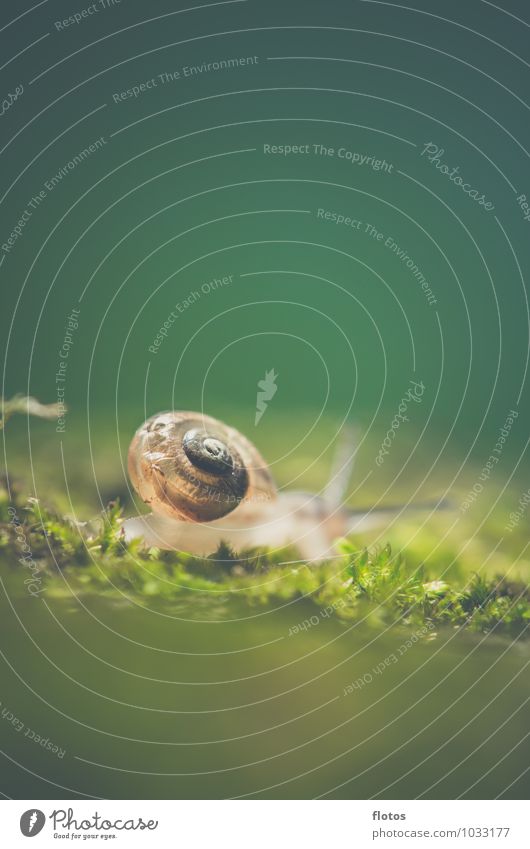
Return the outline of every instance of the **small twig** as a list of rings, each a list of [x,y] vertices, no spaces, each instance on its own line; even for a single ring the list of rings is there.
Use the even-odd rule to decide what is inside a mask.
[[[31,415],[49,420],[57,418],[65,412],[65,407],[57,403],[49,404],[42,404],[37,400],[30,396],[15,395],[14,397],[8,400],[0,398],[0,407],[1,411],[0,424],[0,430],[4,429],[5,425],[11,416],[18,413],[22,414]]]

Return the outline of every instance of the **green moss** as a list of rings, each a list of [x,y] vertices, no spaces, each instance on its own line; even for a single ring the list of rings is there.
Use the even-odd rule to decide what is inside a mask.
[[[97,523],[79,525],[34,499],[25,500],[12,488],[10,501],[6,489],[0,485],[0,553],[5,573],[15,587],[22,584],[21,543],[27,544],[32,561],[44,577],[46,593],[56,596],[71,594],[123,595],[140,601],[158,599],[163,605],[181,602],[185,593],[193,592],[204,601],[213,603],[222,599],[254,606],[266,606],[304,597],[312,600],[316,606],[346,620],[362,620],[377,627],[397,621],[412,627],[425,624],[463,628],[485,632],[522,633],[530,622],[530,592],[523,584],[500,577],[486,578],[476,573],[459,582],[441,580],[423,565],[393,552],[390,545],[369,551],[350,540],[341,541],[339,557],[317,565],[300,562],[293,550],[253,549],[236,553],[225,543],[209,558],[199,558],[186,553],[143,548],[137,540],[126,544],[122,530],[122,511],[118,502],[111,502]]]

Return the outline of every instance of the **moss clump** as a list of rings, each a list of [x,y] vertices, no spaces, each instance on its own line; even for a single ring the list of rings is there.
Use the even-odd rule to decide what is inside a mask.
[[[46,592],[53,595],[85,593],[129,596],[137,601],[158,599],[167,604],[181,602],[184,593],[195,592],[209,600],[230,598],[251,605],[268,605],[305,597],[346,621],[361,620],[378,627],[398,621],[413,627],[425,624],[518,634],[526,630],[530,622],[530,590],[522,584],[499,577],[487,579],[480,575],[480,563],[475,573],[457,585],[440,580],[421,564],[410,563],[401,553],[393,554],[390,545],[373,550],[363,549],[350,540],[342,540],[339,557],[317,565],[297,561],[294,550],[253,549],[236,553],[225,543],[209,558],[199,558],[186,553],[143,548],[138,541],[125,543],[122,530],[122,511],[118,502],[110,503],[97,523],[79,525],[34,499],[23,500],[12,487],[10,500],[5,489],[0,484],[0,558],[14,586],[21,571],[21,538],[28,547],[31,559],[45,577]]]

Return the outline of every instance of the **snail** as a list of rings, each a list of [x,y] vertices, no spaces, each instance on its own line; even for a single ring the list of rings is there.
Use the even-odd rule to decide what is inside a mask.
[[[138,429],[129,448],[128,459],[129,474],[134,487],[144,502],[152,506],[154,511],[174,520],[196,522],[209,522],[224,516],[245,501],[276,498],[276,487],[265,462],[255,447],[238,431],[211,417],[190,412],[165,412],[151,417]]]
[[[128,452],[128,468],[131,481],[137,493],[154,512],[125,520],[124,526],[125,540],[141,538],[145,545],[166,549],[175,549],[205,556],[217,550],[221,542],[229,543],[236,551],[259,546],[274,547],[294,544],[305,560],[318,561],[331,556],[337,539],[368,528],[381,521],[382,514],[399,509],[395,507],[372,510],[353,510],[343,505],[356,451],[354,436],[351,431],[338,452],[330,480],[322,496],[299,492],[279,492],[265,461],[255,446],[237,430],[209,416],[192,412],[176,411],[157,414],[149,418],[135,433]]]

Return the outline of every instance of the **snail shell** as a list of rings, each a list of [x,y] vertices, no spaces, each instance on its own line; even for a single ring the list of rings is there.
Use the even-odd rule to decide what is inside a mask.
[[[209,522],[228,514],[244,501],[267,501],[276,498],[276,488],[266,463],[252,443],[236,430],[211,417],[197,413],[180,411],[156,414],[147,420],[137,431],[129,447],[128,468],[132,484],[144,502],[150,505],[153,511],[180,521]]]

